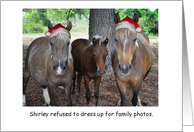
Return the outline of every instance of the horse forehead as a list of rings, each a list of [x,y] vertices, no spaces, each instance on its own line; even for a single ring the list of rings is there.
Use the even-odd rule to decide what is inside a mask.
[[[130,29],[124,28],[120,28],[122,29],[118,29],[115,34],[115,37],[121,39],[119,40],[127,39],[131,36],[129,35],[134,35],[135,33],[134,32],[129,30]]]
[[[60,36],[62,35],[58,35],[56,36],[52,38],[51,37],[51,42],[53,42],[58,46],[62,46],[67,44],[70,40],[67,38]]]
[[[106,47],[101,45],[102,46],[97,46],[99,47],[95,48],[96,52],[101,53],[99,54],[106,52]]]
[[[129,42],[130,38],[134,37],[135,35],[136,37],[136,33],[132,31],[128,30],[130,29],[124,28],[120,28],[122,29],[118,29],[115,34],[115,38],[122,44],[127,44]]]

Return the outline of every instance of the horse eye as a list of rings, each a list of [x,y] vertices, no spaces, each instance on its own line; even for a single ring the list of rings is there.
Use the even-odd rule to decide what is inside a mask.
[[[67,45],[71,44],[70,43],[69,41]]]
[[[96,54],[92,54],[95,56],[96,56]]]
[[[50,41],[51,47],[53,45],[52,41],[51,43]]]
[[[117,39],[115,38],[114,39],[117,43]]]
[[[136,38],[133,40],[136,41],[138,39]]]

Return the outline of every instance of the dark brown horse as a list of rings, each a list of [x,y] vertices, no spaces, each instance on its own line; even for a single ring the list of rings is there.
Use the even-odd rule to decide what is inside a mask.
[[[151,48],[149,44],[149,39],[147,35],[142,31],[136,29],[134,25],[128,22],[124,21],[124,22],[117,23],[115,27],[115,42],[116,42],[112,50],[111,56],[112,58],[112,63],[116,80],[116,83],[120,93],[121,97],[121,103],[122,107],[127,105],[126,90],[127,84],[130,84],[132,87],[133,93],[132,102],[133,107],[137,105],[141,106],[141,102],[139,96],[139,91],[141,87],[142,83],[144,79],[147,75],[151,67],[152,59],[152,52]],[[133,18],[134,22],[138,23],[138,17],[136,13]]]
[[[30,77],[30,76],[36,81],[43,87],[43,95],[47,104],[52,106],[55,104],[54,101],[54,89],[58,86],[62,86],[66,88],[67,94],[67,105],[72,105],[71,98],[71,91],[73,72],[73,61],[71,51],[70,39],[71,37],[69,30],[66,30],[69,28],[57,28],[50,33],[48,32],[46,33],[47,37],[41,37],[34,40],[30,45],[28,49],[27,54],[25,65],[25,71],[23,79],[23,103],[25,106],[26,102],[25,97],[27,84]],[[49,29],[53,28],[52,24],[49,21],[48,25]],[[68,27],[71,29],[69,26]]]
[[[85,84],[86,92],[87,105],[89,105],[90,97],[91,95],[89,87],[89,83],[92,78],[94,81],[94,93],[96,101],[96,106],[98,105],[99,87],[102,75],[105,74],[105,63],[106,57],[108,53],[106,47],[106,46],[108,42],[108,38],[103,42],[101,42],[101,37],[98,36],[97,38],[96,36],[92,39],[92,43],[94,44],[91,44],[89,40],[83,39],[78,39],[72,42],[72,53],[74,61],[74,68],[73,87],[73,97],[75,94],[75,82],[76,76],[75,71],[79,72],[78,73],[77,78],[78,96],[78,101],[81,102],[80,93],[80,84],[82,76],[84,76],[84,80]]]

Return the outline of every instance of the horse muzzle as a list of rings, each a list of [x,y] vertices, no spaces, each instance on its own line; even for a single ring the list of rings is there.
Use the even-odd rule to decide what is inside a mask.
[[[132,67],[132,65],[130,64],[119,64],[118,66],[118,70],[119,70],[121,75],[129,75],[131,71]]]
[[[97,70],[97,74],[100,76],[103,76],[105,74],[105,70],[101,71],[102,70]]]
[[[54,70],[56,75],[63,75],[65,73],[66,67],[67,66],[60,66],[56,67],[58,66],[53,66],[53,70]]]

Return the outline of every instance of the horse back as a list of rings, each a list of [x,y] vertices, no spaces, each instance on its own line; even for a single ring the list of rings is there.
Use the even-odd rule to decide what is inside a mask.
[[[72,54],[74,62],[74,70],[82,74],[83,74],[82,71],[82,59],[84,56],[84,54],[86,50],[91,44],[92,43],[88,40],[84,39],[76,39],[76,40],[72,42]]]

